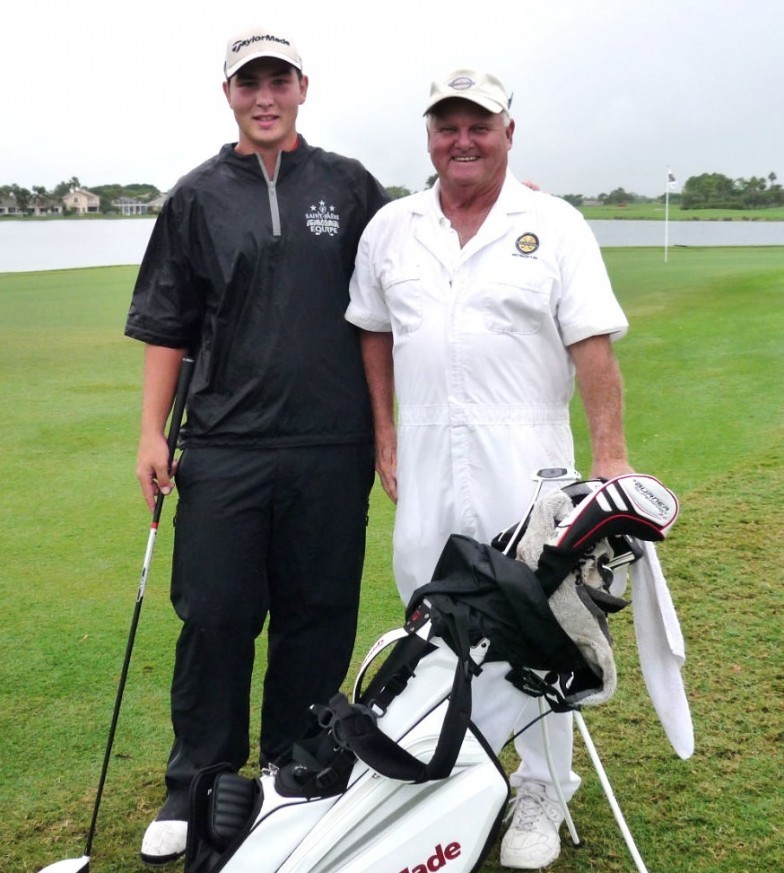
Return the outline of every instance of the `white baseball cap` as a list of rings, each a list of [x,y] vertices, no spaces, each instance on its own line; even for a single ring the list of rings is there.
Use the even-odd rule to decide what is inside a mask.
[[[239,69],[247,63],[258,58],[269,57],[286,61],[301,71],[302,67],[302,61],[296,46],[290,38],[279,32],[257,27],[246,31],[229,40],[227,44],[224,71],[227,79],[231,78]]]
[[[449,73],[446,77],[432,81],[429,99],[423,114],[430,112],[435,105],[443,100],[456,98],[470,101],[490,112],[496,114],[509,109],[512,100],[500,80],[491,74],[469,69],[459,69]]]

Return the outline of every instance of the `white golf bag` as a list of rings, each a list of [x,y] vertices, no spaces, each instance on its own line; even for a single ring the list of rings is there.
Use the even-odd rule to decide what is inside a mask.
[[[475,724],[483,714],[471,712],[471,681],[485,662],[509,662],[497,694],[530,694],[545,697],[553,710],[574,709],[587,702],[600,702],[613,692],[615,680],[605,615],[627,604],[607,592],[613,567],[635,559],[632,537],[662,539],[678,514],[675,496],[650,476],[625,476],[606,483],[579,483],[559,491],[560,499],[543,507],[537,532],[536,514],[511,537],[484,546],[465,536],[450,536],[430,582],[414,593],[404,627],[381,638],[371,649],[359,672],[351,702],[339,693],[326,705],[315,705],[313,735],[293,747],[289,759],[252,780],[221,766],[202,771],[192,786],[186,873],[429,873],[463,873],[478,870],[495,839],[509,794],[508,781],[495,753]],[[534,567],[506,555],[515,546],[518,554],[536,551]],[[580,626],[574,638],[565,630]],[[377,671],[363,688],[372,666]]]

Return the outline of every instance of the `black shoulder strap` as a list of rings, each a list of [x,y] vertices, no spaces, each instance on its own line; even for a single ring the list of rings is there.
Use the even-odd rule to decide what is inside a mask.
[[[417,783],[446,778],[451,773],[456,761],[469,723],[471,712],[471,680],[476,668],[470,656],[468,633],[468,610],[465,604],[453,601],[439,605],[439,609],[452,638],[458,658],[447,709],[433,756],[427,763],[418,760],[378,727],[376,715],[368,704],[373,704],[367,691],[363,696],[363,703],[351,704],[343,694],[336,695],[329,702],[331,717],[329,728],[336,743],[352,752],[379,774],[393,779]]]

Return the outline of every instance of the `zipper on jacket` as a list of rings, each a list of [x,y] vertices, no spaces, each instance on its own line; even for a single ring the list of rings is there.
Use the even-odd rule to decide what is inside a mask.
[[[278,152],[276,162],[275,170],[272,178],[269,177],[265,166],[261,156],[257,153],[256,155],[264,177],[267,184],[273,235],[277,237],[281,235],[281,226],[277,195],[276,184],[280,168],[282,152]]]

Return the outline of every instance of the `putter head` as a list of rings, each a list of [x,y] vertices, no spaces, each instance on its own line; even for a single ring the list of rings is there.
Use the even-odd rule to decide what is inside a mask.
[[[56,862],[42,869],[39,873],[88,873],[90,858],[87,854],[78,859],[67,859]]]
[[[583,552],[599,539],[615,536],[628,536],[649,541],[662,541],[678,517],[679,507],[676,495],[654,477],[641,474],[625,474],[604,482],[597,480],[579,485],[590,491],[558,525],[550,545],[563,554]]]

